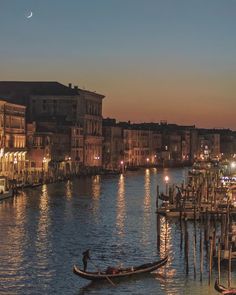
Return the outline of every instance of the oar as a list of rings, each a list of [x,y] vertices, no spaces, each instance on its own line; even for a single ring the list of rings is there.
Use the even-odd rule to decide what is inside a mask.
[[[107,276],[105,276],[108,281],[114,286],[116,286],[114,282]],[[98,271],[99,272],[100,272],[99,268],[93,263],[91,259],[90,260],[92,264]]]

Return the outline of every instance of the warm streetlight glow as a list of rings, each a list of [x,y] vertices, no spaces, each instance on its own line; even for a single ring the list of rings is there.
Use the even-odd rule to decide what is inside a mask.
[[[124,173],[124,169],[125,169],[124,165],[124,161],[122,160],[120,161],[121,169],[121,173]]]
[[[46,162],[46,158],[44,156],[43,161],[44,164]]]
[[[151,160],[148,158],[145,160],[148,162]]]
[[[168,193],[168,186],[169,176],[166,175],[164,179],[166,184],[166,196]]]
[[[17,164],[17,158],[15,156],[14,160],[14,164]]]
[[[231,168],[235,168],[236,166],[236,162],[232,162],[231,164]]]

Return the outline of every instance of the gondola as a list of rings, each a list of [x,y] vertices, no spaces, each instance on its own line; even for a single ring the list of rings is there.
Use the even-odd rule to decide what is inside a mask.
[[[219,292],[219,293],[226,294],[236,295],[236,288],[230,288],[228,289],[222,285],[220,285],[218,279],[216,279],[215,284],[215,290]]]
[[[163,201],[169,201],[170,197],[169,199],[169,196],[162,193],[160,194],[159,195],[159,199],[161,199]]]
[[[113,268],[108,268],[108,270],[107,271],[95,272],[90,272],[84,271],[80,269],[74,265],[73,270],[74,273],[79,276],[85,279],[94,281],[120,278],[129,277],[135,275],[152,272],[166,264],[168,260],[168,256],[166,256],[166,257],[156,262],[144,264],[141,265],[136,267],[122,268],[117,269]],[[110,270],[112,270],[112,274],[111,272]]]

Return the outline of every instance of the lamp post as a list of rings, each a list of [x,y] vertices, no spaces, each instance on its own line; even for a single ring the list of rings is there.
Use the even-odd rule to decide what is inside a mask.
[[[150,159],[148,157],[146,160],[147,166],[149,166],[149,163]]]
[[[45,164],[47,160],[46,161],[46,157],[43,157],[42,164],[42,179],[44,182],[45,170]]]
[[[15,155],[13,163],[14,165],[14,174],[13,179],[16,173],[16,179],[17,177],[18,172],[17,174],[18,171],[17,170],[17,166],[18,160],[17,162],[17,158]]]
[[[72,170],[71,164],[72,165],[71,161],[71,157],[69,155],[68,159],[69,165],[69,173],[71,176]]]
[[[165,179],[166,189],[166,195],[168,195],[168,188],[169,176],[165,176],[164,181]]]
[[[157,162],[157,155],[155,153],[154,158],[154,163],[156,166]]]
[[[122,159],[120,162],[121,168],[122,175],[124,172],[124,161]]]
[[[234,174],[233,173],[235,170],[236,166],[236,162],[231,162],[230,165],[230,174]]]

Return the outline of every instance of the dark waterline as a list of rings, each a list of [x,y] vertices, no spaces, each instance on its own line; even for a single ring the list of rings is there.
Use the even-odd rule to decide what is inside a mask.
[[[186,169],[169,169],[164,170],[150,169],[145,169],[137,172],[129,172],[124,175],[81,178],[63,183],[52,184],[28,190],[21,195],[11,200],[1,201],[0,206],[0,294],[216,294],[213,287],[213,282],[216,275],[216,268],[214,269],[212,285],[208,287],[207,263],[205,256],[203,282],[200,284],[199,267],[199,254],[197,249],[197,277],[194,281],[192,252],[193,226],[189,223],[190,237],[190,267],[189,276],[185,276],[184,249],[180,250],[180,229],[178,221],[170,221],[166,224],[164,218],[161,219],[161,254],[157,250],[156,219],[155,208],[157,183],[163,191],[163,177],[168,174],[171,183],[181,183],[186,175]],[[92,284],[76,276],[72,272],[73,263],[81,266],[81,252],[90,247],[92,259],[102,269],[109,265],[116,266],[120,265],[130,266],[157,260],[165,255],[165,250],[168,250],[170,257],[167,267],[159,270],[157,274],[153,274],[122,281],[114,287],[108,282]],[[226,270],[223,275],[223,282],[226,282]],[[199,248],[199,239],[196,246]],[[93,269],[90,263],[89,268]]]

